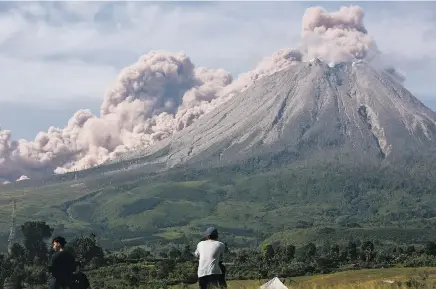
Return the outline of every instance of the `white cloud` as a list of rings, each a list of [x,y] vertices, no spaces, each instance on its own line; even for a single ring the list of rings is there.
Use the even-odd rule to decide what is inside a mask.
[[[397,55],[405,58],[409,60],[418,60],[427,57],[436,57],[436,22],[431,21],[428,16],[416,13],[409,15],[387,15],[383,14],[379,15],[380,19],[375,19],[374,15],[367,20],[373,19],[374,21],[367,21],[367,26],[372,35],[377,39],[377,43],[383,53]]]
[[[259,2],[189,3],[165,3],[158,5],[154,3],[134,2],[109,3],[97,2],[22,2],[7,5],[0,14],[0,76],[3,80],[3,92],[0,96],[0,100],[27,101],[38,101],[59,100],[80,97],[103,97],[104,92],[121,68],[136,61],[138,57],[152,49],[161,49],[186,52],[197,66],[222,67],[234,73],[240,73],[252,68],[263,57],[283,47],[294,47],[299,36],[303,11],[312,3],[279,2],[273,3]],[[435,71],[434,61],[421,62],[419,68],[413,65],[419,58],[436,59],[435,23],[430,14],[429,3],[409,5],[386,2],[381,10],[378,3],[365,3],[366,18],[365,22],[370,34],[374,36],[381,50],[388,54],[412,79],[406,83],[421,93],[436,90],[435,83],[425,84],[419,79],[414,79],[413,74]],[[327,2],[320,5],[336,8],[347,3]]]
[[[408,89],[418,97],[427,99],[432,96],[436,101],[436,84],[434,81],[434,76],[436,72],[436,20],[434,17],[434,12],[436,8],[436,3],[415,3],[410,2],[399,5],[397,9],[387,9],[371,11],[367,15],[367,28],[376,40],[377,44],[380,49],[395,66],[406,74],[407,79],[405,85]],[[396,6],[394,2],[391,6]]]
[[[234,72],[241,72],[254,65],[263,56],[290,42],[289,35],[298,35],[299,26],[290,19],[276,20],[272,22],[262,21],[253,22],[253,19],[242,19],[236,15],[224,15],[218,10],[213,15],[207,6],[196,11],[191,7],[168,7],[135,2],[116,4],[108,4],[79,2],[43,3],[19,3],[0,16],[0,77],[7,80],[0,100],[28,101],[82,97],[102,97],[105,90],[121,68],[135,61],[141,55],[152,49],[164,49],[172,51],[185,51],[197,64],[215,67],[229,65]]]
[[[113,67],[98,66],[94,66],[78,61],[70,61],[60,62],[29,60],[24,60],[0,56],[0,78],[2,81],[2,94],[0,94],[0,101],[30,102],[47,106],[55,105],[57,103],[52,103],[79,97],[91,97],[102,96],[109,82],[116,76],[117,72]]]

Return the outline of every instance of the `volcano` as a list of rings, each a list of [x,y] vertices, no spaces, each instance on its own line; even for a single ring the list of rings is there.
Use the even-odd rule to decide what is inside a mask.
[[[154,162],[165,163],[167,168],[185,164],[226,164],[245,160],[254,156],[286,151],[308,158],[315,154],[320,155],[328,152],[355,155],[370,159],[391,160],[401,158],[406,151],[424,152],[434,148],[436,137],[436,113],[425,106],[416,98],[388,71],[376,69],[364,61],[346,62],[335,65],[327,64],[318,59],[307,62],[297,63],[291,67],[257,81],[249,88],[204,116],[202,120],[170,138],[159,143],[150,151],[141,155],[158,155]]]
[[[393,162],[423,153],[425,157],[432,154],[434,146],[435,114],[409,93],[401,84],[405,79],[380,50],[364,24],[364,10],[359,6],[340,7],[338,11],[329,12],[319,6],[306,9],[302,18],[300,39],[295,46],[281,48],[269,56],[262,58],[254,68],[235,77],[222,68],[214,69],[196,66],[186,54],[160,50],[149,51],[128,67],[124,68],[105,93],[99,115],[95,115],[89,110],[83,109],[75,112],[64,128],[50,127],[47,131],[39,132],[33,140],[14,140],[10,130],[0,128],[0,177],[12,182],[24,176],[32,178],[96,168],[108,163],[130,160],[120,166],[128,165],[132,162],[158,164],[159,169],[187,164],[222,165],[240,162],[282,160],[286,162],[298,159],[342,155]]]

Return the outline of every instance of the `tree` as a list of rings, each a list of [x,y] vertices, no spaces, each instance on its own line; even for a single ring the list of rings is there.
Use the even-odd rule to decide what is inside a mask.
[[[401,247],[395,247],[394,249],[394,253],[398,255],[404,254],[404,249]]]
[[[390,255],[388,251],[384,250],[381,250],[377,252],[375,262],[376,260],[377,264],[381,264],[384,266],[390,266],[393,260],[394,259],[392,255]]]
[[[416,251],[415,247],[412,245],[411,245],[407,247],[406,251],[407,255],[413,255]]]
[[[73,239],[73,240],[68,247],[72,250],[76,257],[80,261],[85,265],[90,265],[90,264],[94,267],[98,267],[102,265],[104,261],[104,253],[102,248],[97,244],[96,237],[93,233],[87,237],[82,236],[78,238]]]
[[[304,254],[305,260],[309,260],[314,258],[316,254],[317,250],[317,249],[314,243],[310,242],[303,248],[304,252]]]
[[[25,271],[24,264],[22,263],[11,263],[8,269],[7,277],[5,278],[4,283],[4,288],[7,289],[19,289],[23,288],[22,283],[25,278]]]
[[[191,249],[189,245],[185,245],[183,250],[182,252],[182,256],[181,256],[183,260],[188,261],[193,259],[193,256],[194,258],[192,251],[191,253]]]
[[[169,258],[173,260],[176,260],[181,258],[182,254],[182,252],[178,249],[174,247],[173,247],[169,250],[168,254]]]
[[[26,256],[26,252],[25,248],[21,245],[17,243],[14,243],[11,248],[11,252],[9,256],[9,259],[19,262],[24,262]]]
[[[330,252],[329,252],[332,257],[336,259],[339,259],[340,255],[340,248],[338,244],[333,244],[330,249]]]
[[[293,260],[295,256],[296,248],[294,245],[288,245],[284,247],[284,250],[283,254],[284,254],[283,258],[285,262],[289,262]]]
[[[124,279],[126,280],[128,285],[133,288],[137,286],[138,284],[139,286],[139,279],[136,275],[130,274],[126,274],[128,275],[124,275]]]
[[[176,264],[174,260],[163,260],[159,262],[152,268],[155,270],[154,274],[156,275],[156,279],[164,279],[168,277],[169,273],[173,271],[175,267]]]
[[[432,256],[436,256],[436,243],[432,241],[431,241],[427,243],[425,249],[425,253]]]
[[[361,246],[361,259],[366,263],[368,263],[374,259],[375,255],[374,248],[375,250],[373,243],[370,241],[365,241]]]
[[[48,276],[47,275],[47,271],[45,267],[43,266],[29,266],[27,267],[26,268],[24,282],[28,284],[29,285],[34,285],[29,287],[32,287],[30,288],[37,287],[37,288],[40,286],[34,286],[36,285],[43,285],[47,283]]]
[[[3,286],[4,289],[21,289],[23,288],[21,282],[22,284],[22,282],[21,278],[14,276],[13,276],[5,279]]]
[[[224,254],[225,253],[226,254],[230,254],[231,253],[229,247],[228,248],[228,243],[226,242],[224,242],[225,250]]]
[[[131,259],[145,259],[149,257],[151,253],[150,252],[145,250],[146,249],[141,248],[137,247],[139,248],[136,248],[130,252],[129,257]]]
[[[315,263],[317,271],[323,274],[325,274],[331,272],[331,269],[336,267],[335,262],[336,261],[332,259],[328,256],[324,256],[315,259]]]
[[[356,261],[356,260],[358,256],[357,250],[357,246],[355,242],[349,242],[347,248],[347,254],[348,260],[352,262],[352,261]]]
[[[44,222],[40,221],[30,221],[25,223],[21,226],[21,230],[24,237],[24,248],[26,249],[27,259],[28,261],[33,262],[35,258],[39,259],[41,261],[47,261],[47,254],[48,252],[45,240],[52,236],[53,229]]]
[[[275,253],[272,245],[270,244],[266,244],[263,248],[263,257],[267,260],[271,260],[274,256]]]
[[[180,281],[184,283],[189,283],[191,284],[196,283],[198,277],[197,276],[197,264],[192,262],[184,262],[182,263],[177,263],[173,271],[169,274],[168,278],[174,280]]]

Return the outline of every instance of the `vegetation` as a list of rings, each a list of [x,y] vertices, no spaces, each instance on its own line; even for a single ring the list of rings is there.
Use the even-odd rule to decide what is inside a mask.
[[[227,246],[225,261],[228,280],[234,280],[232,287],[244,280],[251,280],[246,286],[255,286],[254,280],[263,282],[276,276],[297,283],[302,289],[313,285],[307,277],[311,275],[341,272],[347,276],[348,272],[364,269],[366,273],[353,281],[374,281],[378,278],[389,277],[401,288],[421,288],[432,280],[428,272],[420,269],[415,272],[408,270],[410,276],[405,279],[400,273],[401,267],[415,268],[420,267],[436,266],[436,243],[429,242],[422,246],[377,246],[370,241],[351,241],[344,245],[326,242],[320,247],[311,242],[299,248],[293,245],[277,242],[264,244],[261,248],[232,249]],[[96,240],[95,235],[75,237],[67,247],[84,266],[94,288],[108,289],[125,288],[168,288],[172,286],[184,287],[197,282],[197,263],[192,254],[195,244],[163,246],[152,250],[142,247],[133,248],[120,252],[111,252],[103,250]],[[0,288],[9,289],[32,288],[45,288],[49,277],[47,270],[47,265],[52,252],[47,249],[53,229],[43,221],[32,221],[21,225],[21,231],[24,237],[22,244],[14,244],[9,255],[0,255]],[[377,268],[386,268],[378,271],[370,271]],[[329,285],[335,285],[331,280]],[[349,275],[348,279],[353,282]],[[300,276],[307,276],[294,279]]]
[[[48,250],[48,239],[52,236],[53,228],[44,222],[40,221],[31,221],[24,223],[21,227],[21,232],[23,236],[23,244],[17,243],[12,245],[10,252],[4,255],[0,255],[0,288],[9,289],[34,288],[34,289],[47,288],[47,284],[49,276],[47,269],[49,260],[53,252]],[[87,237],[83,236],[73,239],[71,243],[66,249],[71,251],[77,257],[75,258],[89,268],[96,268],[104,264],[105,260],[102,248],[98,245],[94,235]]]
[[[230,288],[250,288],[275,276],[298,283],[297,288],[312,288],[335,276],[344,276],[355,281],[352,288],[386,288],[379,281],[385,277],[394,280],[393,288],[422,288],[433,285],[433,271],[420,269],[415,272],[410,269],[436,265],[436,215],[436,201],[433,193],[436,183],[435,170],[422,164],[395,167],[370,164],[358,165],[332,162],[326,163],[304,163],[253,170],[250,165],[190,170],[177,169],[160,174],[146,173],[140,169],[112,174],[97,174],[28,186],[17,184],[6,186],[0,197],[0,210],[4,249],[6,244],[11,197],[18,200],[19,243],[13,245],[11,253],[0,256],[0,288],[18,288],[22,285],[32,288],[45,288],[48,276],[46,269],[51,253],[48,247],[48,241],[52,235],[65,235],[70,241],[69,248],[83,263],[94,288],[187,288],[196,282],[197,264],[192,255],[202,231],[209,225],[217,226],[229,249],[225,259]],[[341,288],[342,283],[332,282],[322,288]],[[365,278],[359,275],[358,268],[367,274]],[[308,277],[328,273],[325,277]],[[28,222],[29,218],[41,220]]]
[[[323,275],[317,275],[289,278],[281,278],[281,280],[288,288],[307,289],[325,288],[330,289],[380,289],[384,288],[395,289],[418,288],[434,288],[436,277],[436,273],[433,268],[421,268],[417,269],[411,268],[389,268],[387,269],[375,269],[353,270]],[[257,289],[268,280],[238,280],[228,282],[229,289]],[[173,289],[183,288],[183,286],[177,285]],[[190,288],[198,288],[194,284],[187,287]]]
[[[436,200],[433,193],[436,183],[435,170],[420,163],[396,167],[371,164],[359,165],[338,162],[324,163],[298,163],[291,166],[263,167],[257,163],[257,170],[243,166],[191,170],[177,169],[162,173],[146,173],[140,168],[125,172],[93,174],[76,179],[67,179],[45,184],[34,183],[5,186],[0,198],[1,231],[4,248],[9,228],[10,202],[12,197],[17,199],[18,211],[18,223],[23,223],[31,218],[36,218],[51,224],[56,232],[72,237],[78,234],[96,233],[102,246],[113,250],[146,243],[158,244],[167,243],[183,244],[197,239],[205,228],[211,224],[218,226],[231,247],[256,246],[266,240],[290,239],[295,245],[300,246],[310,241],[318,244],[325,236],[329,241],[343,244],[354,238],[368,239],[374,242],[405,244],[422,244],[426,241],[436,239]]]

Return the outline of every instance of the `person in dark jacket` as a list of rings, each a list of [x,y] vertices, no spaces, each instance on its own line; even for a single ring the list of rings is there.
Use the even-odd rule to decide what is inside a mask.
[[[73,280],[74,289],[90,289],[90,283],[87,277],[81,270],[81,266],[80,262],[76,262],[76,272],[74,273]]]
[[[75,259],[73,255],[69,252],[64,249],[67,242],[63,237],[60,236],[53,239],[52,244],[55,251],[50,261],[49,270],[52,276],[49,282],[49,289],[72,289],[72,280],[73,274],[75,270]]]

